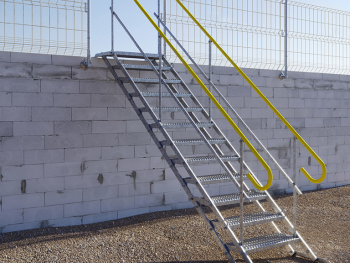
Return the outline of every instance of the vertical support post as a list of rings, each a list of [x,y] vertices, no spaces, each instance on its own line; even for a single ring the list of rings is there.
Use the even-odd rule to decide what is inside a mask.
[[[285,29],[284,27],[285,37],[285,70],[285,74],[284,78],[288,78],[288,0],[285,0],[285,6],[284,23]]]
[[[297,193],[296,189],[297,181],[296,160],[296,149],[297,139],[295,136],[293,139],[293,174],[294,178],[293,193],[293,236],[296,237],[297,227]]]
[[[213,41],[209,40],[209,88],[210,92],[212,91],[212,87],[211,83],[212,79],[212,42]],[[212,100],[209,99],[209,112],[210,122],[212,119]]]
[[[166,37],[167,32],[166,29],[166,14],[167,16],[166,1],[168,0],[164,0],[163,6],[164,8],[164,12],[163,10],[164,16],[164,21],[163,19],[164,24],[164,28],[163,30]],[[167,44],[165,40],[164,42],[164,46],[163,48],[164,56],[166,59],[166,48]]]
[[[87,63],[88,69],[91,65],[91,20],[91,7],[90,0],[87,0],[87,7],[88,11],[87,16]]]
[[[241,246],[243,246],[243,233],[244,229],[243,224],[243,214],[244,210],[243,209],[244,201],[243,190],[244,192],[243,181],[243,168],[244,170],[243,162],[244,146],[242,138],[240,141],[240,236]]]
[[[161,122],[162,118],[162,41],[161,36],[158,32],[158,46],[159,64],[159,122]],[[161,20],[160,9],[161,9],[160,4],[160,0],[158,0],[158,15]],[[158,26],[160,29],[160,22],[158,18]]]
[[[111,0],[111,52],[114,52],[114,19],[113,15],[114,9],[114,0]]]

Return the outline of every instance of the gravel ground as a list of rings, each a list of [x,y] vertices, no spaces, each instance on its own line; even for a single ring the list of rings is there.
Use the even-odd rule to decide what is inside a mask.
[[[88,225],[69,227],[38,229],[4,234],[0,236],[0,262],[161,262],[196,262],[226,263],[228,262],[209,232],[203,225],[194,209],[180,210],[154,213],[123,219]],[[298,199],[298,222],[299,230],[310,246],[318,256],[329,260],[333,263],[341,263],[350,262],[350,185],[343,187],[307,192]],[[289,257],[284,247],[252,254],[253,262],[312,262],[304,259]],[[288,195],[274,196],[278,204],[282,209],[286,209],[291,220],[292,195]],[[268,224],[245,228],[245,236],[250,237],[254,231],[262,234],[272,233]],[[236,206],[221,207],[224,216],[238,215],[240,209]],[[245,205],[245,212],[256,211],[254,205]],[[264,207],[268,207],[266,203],[262,203]],[[237,259],[237,263],[244,261]]]

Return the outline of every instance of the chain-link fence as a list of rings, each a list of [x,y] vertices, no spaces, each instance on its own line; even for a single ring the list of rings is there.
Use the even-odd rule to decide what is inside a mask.
[[[86,0],[0,0],[0,50],[5,51],[34,53],[63,55],[86,56],[87,50],[87,11],[88,6]]]
[[[184,4],[241,68],[257,68],[281,70],[285,69],[285,51],[288,50],[288,69],[294,71],[300,71],[345,74],[350,74],[350,12],[346,12],[292,1],[288,1],[287,10],[287,20],[285,14],[285,1],[279,0],[181,0]],[[167,9],[166,14],[167,25],[185,47],[198,64],[208,64],[208,40],[201,31],[185,13],[175,0],[166,0]],[[212,65],[231,66],[218,50],[214,49],[212,55]],[[171,62],[177,62],[177,57],[168,50],[167,55]],[[287,21],[288,35],[287,45],[285,45],[285,21]]]

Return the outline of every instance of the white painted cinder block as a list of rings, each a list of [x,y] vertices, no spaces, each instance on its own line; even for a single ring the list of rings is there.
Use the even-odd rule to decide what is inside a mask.
[[[83,202],[89,201],[100,200],[117,198],[118,196],[118,190],[119,186],[98,186],[100,187],[89,188],[83,189]]]
[[[28,63],[43,64],[50,65],[51,63],[51,57],[53,56],[46,54],[41,54],[27,53],[15,52],[11,52],[11,62],[21,62]]]
[[[41,92],[54,93],[79,93],[79,81],[65,80],[64,80],[45,79],[41,80]]]
[[[61,191],[49,192],[45,193],[45,206],[49,206],[62,204],[77,203],[82,202],[82,189],[75,189],[73,190],[65,190]],[[67,217],[69,216],[64,216]]]
[[[149,169],[150,167],[150,162],[149,158],[130,158],[126,159],[122,159],[118,160],[118,171],[122,172],[125,171],[136,171],[140,170]]]
[[[18,209],[20,210],[2,211],[0,211],[0,229],[4,226],[10,225],[13,224],[19,224],[24,222],[23,213],[23,209]]]
[[[2,197],[2,211],[6,211],[19,209],[24,208],[30,208],[35,207],[44,206],[44,193],[37,193],[35,194],[23,194],[19,195],[7,196]]]
[[[71,109],[69,108],[62,108],[54,107],[56,108],[44,107],[32,107],[32,120],[35,121],[70,121],[71,119]]]
[[[82,135],[76,134],[59,134],[61,135],[45,136],[45,148],[48,149],[63,149],[81,147],[83,146],[83,139]]]
[[[56,178],[47,178],[31,179],[26,181],[26,193],[42,193],[49,192],[62,191],[65,189],[64,184],[64,179],[63,177],[60,177]],[[18,188],[19,186],[21,184],[18,184]]]
[[[99,213],[100,211],[100,201],[92,201],[90,202],[86,202],[69,204],[65,204],[64,207],[64,217],[81,216],[86,215]]]
[[[54,177],[69,176],[80,175],[82,172],[82,164],[79,162],[74,162],[68,163],[70,162],[65,162],[63,163],[48,163],[44,165],[44,177]]]
[[[55,163],[63,163],[64,161],[64,150],[62,149],[57,149],[53,150],[36,150],[24,151],[24,164],[41,164],[48,163],[46,164]]]
[[[63,205],[60,205],[56,206],[48,206],[44,207],[32,208],[24,209],[23,218],[24,216],[24,223],[31,222],[32,222],[55,219],[63,218]]]
[[[4,107],[2,108],[1,109],[1,120],[4,121],[31,121],[32,116],[30,107]],[[9,103],[11,103],[11,101],[8,101],[9,98],[6,98],[6,94],[5,97]],[[2,107],[6,105],[3,105],[0,101]],[[1,93],[0,96],[2,97]]]
[[[118,219],[118,211],[114,212],[100,213],[91,215],[83,216],[83,224],[90,224],[99,222],[115,220]]]
[[[90,121],[97,120],[107,120],[107,108],[72,108],[72,119],[73,121],[78,120],[92,120]]]
[[[23,180],[41,178],[43,177],[43,165],[23,165],[19,166],[3,166],[2,169],[2,174],[3,176],[2,181]]]
[[[149,195],[151,192],[151,184],[148,182],[144,182],[146,183],[139,183],[119,185],[119,197],[127,197],[145,195]]]
[[[0,152],[0,163],[5,166],[18,165],[22,165],[23,163],[23,151],[9,151],[5,152]]]
[[[165,198],[164,194],[150,194],[152,195],[136,196],[135,197],[135,208],[139,208],[157,206],[164,205],[165,203]]]
[[[136,215],[148,213],[150,212],[150,208],[148,207],[144,208],[134,209],[123,210],[121,211],[118,211],[118,219],[129,217],[135,216]]]
[[[122,210],[133,209],[135,204],[135,200],[134,197],[123,197],[125,198],[106,199],[101,201],[101,212],[112,212]]]
[[[49,93],[13,93],[12,96],[12,106],[47,106],[53,106],[53,95]]]
[[[89,107],[90,105],[90,94],[54,94],[54,106],[57,107]]]
[[[80,162],[94,160],[100,160],[102,155],[101,147],[94,147],[92,148],[79,148],[65,149],[65,162]]]
[[[31,65],[28,64],[14,63],[0,62],[0,76],[3,77],[12,77],[31,78]]]
[[[53,122],[14,122],[13,125],[13,135],[16,136],[29,136],[34,135],[32,136],[39,135],[52,135],[54,130],[54,127]]]

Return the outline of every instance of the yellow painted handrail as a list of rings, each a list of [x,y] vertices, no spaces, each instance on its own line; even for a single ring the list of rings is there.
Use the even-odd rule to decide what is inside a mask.
[[[280,119],[288,128],[301,143],[310,153],[318,162],[322,168],[322,176],[318,179],[312,178],[309,174],[303,167],[299,170],[307,177],[310,182],[315,183],[321,183],[325,179],[327,171],[326,165],[324,163],[321,159],[305,141],[289,123],[264,95],[257,87],[240,68],[228,55],[215,40],[189,11],[181,2],[180,0],[176,0],[177,2],[190,17],[215,45],[226,58],[236,69],[242,76],[258,94],[264,101]]]
[[[152,24],[163,38],[169,46],[175,53],[187,69],[202,88],[210,99],[212,100],[215,105],[238,134],[246,144],[266,170],[268,174],[268,181],[266,185],[262,186],[258,183],[256,181],[252,175],[248,172],[247,176],[252,183],[257,189],[262,191],[266,190],[271,186],[273,179],[273,175],[271,170],[267,163],[263,159],[253,146],[248,140],[239,128],[234,122],[209,90],[203,83],[200,79],[188,64],[181,55],[172,44],[162,31],[157,25],[138,1],[139,0],[134,0],[140,9],[145,15]]]

